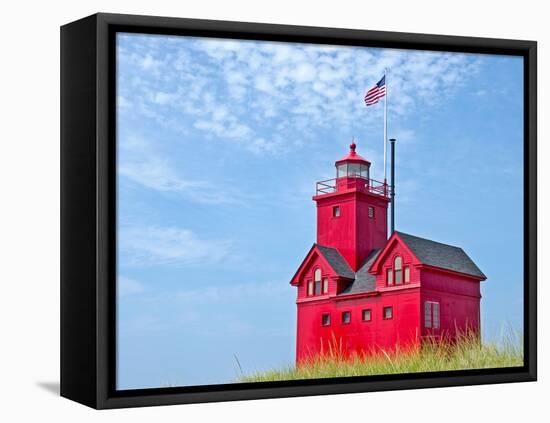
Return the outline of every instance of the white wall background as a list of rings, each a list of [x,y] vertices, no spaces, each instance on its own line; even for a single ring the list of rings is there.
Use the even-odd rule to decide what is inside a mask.
[[[292,24],[538,40],[539,47],[539,264],[549,259],[550,247],[542,241],[549,238],[550,230],[545,218],[550,211],[549,194],[550,167],[545,163],[550,159],[548,115],[550,111],[548,94],[550,69],[548,14],[540,0],[485,2],[466,0],[451,2],[417,0],[367,1],[306,1],[286,0],[251,1],[246,0],[181,2],[162,0],[97,0],[45,2],[20,1],[4,3],[2,8],[0,85],[1,119],[0,190],[2,201],[0,209],[0,287],[0,356],[0,420],[10,422],[39,420],[44,421],[216,421],[244,422],[305,420],[318,422],[397,421],[497,421],[501,422],[540,421],[550,411],[548,371],[544,356],[550,337],[542,331],[550,327],[546,279],[543,272],[539,281],[539,383],[530,383],[363,394],[164,407],[96,412],[54,395],[59,379],[59,26],[97,11]]]

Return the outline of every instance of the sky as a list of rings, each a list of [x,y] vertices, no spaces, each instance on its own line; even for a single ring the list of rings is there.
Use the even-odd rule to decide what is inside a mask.
[[[288,283],[315,239],[316,226],[313,196],[316,181],[335,177],[334,161],[345,155],[353,137],[357,145],[357,152],[372,162],[371,178],[383,180],[383,103],[365,108],[363,94],[377,82],[388,67],[388,136],[396,139],[396,230],[462,247],[489,278],[482,285],[481,315],[484,340],[498,339],[511,330],[521,330],[523,323],[523,63],[521,57],[248,41],[118,33],[117,38],[117,209],[118,229],[117,276],[117,389],[232,383],[242,374],[293,364],[295,358],[296,292]]]

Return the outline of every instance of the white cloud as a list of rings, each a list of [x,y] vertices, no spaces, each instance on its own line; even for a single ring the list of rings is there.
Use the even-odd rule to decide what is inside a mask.
[[[145,266],[161,264],[168,265],[205,265],[218,263],[227,259],[232,245],[231,241],[225,240],[200,238],[191,230],[173,227],[147,226],[121,226],[118,239],[121,260],[124,265],[135,266]]]
[[[153,148],[154,142],[147,142],[144,138],[133,136],[127,136],[120,142],[119,161],[117,169],[120,176],[144,187],[163,193],[174,193],[185,199],[196,203],[217,205],[224,204],[240,205],[244,202],[243,194],[237,191],[235,187],[228,187],[219,181],[215,184],[205,181],[192,179],[182,176],[168,158],[164,157]]]
[[[141,66],[145,69],[149,69],[157,67],[160,65],[160,62],[156,60],[149,54],[146,55],[146,56],[142,58],[141,62]]]
[[[144,284],[136,280],[122,276],[117,277],[117,294],[122,297],[142,293],[146,290]]]
[[[168,120],[161,114],[155,112],[155,106],[160,105],[183,117],[191,118],[193,127],[208,134],[213,138],[230,142],[255,154],[267,153],[276,154],[292,149],[296,145],[295,141],[311,130],[332,127],[349,128],[360,122],[365,133],[381,119],[382,107],[376,106],[366,109],[362,100],[365,91],[376,83],[387,66],[390,70],[388,78],[390,116],[395,120],[420,112],[426,116],[430,107],[439,107],[476,74],[479,64],[475,55],[452,53],[356,48],[195,38],[160,37],[135,38],[132,51],[121,49],[122,63],[147,69],[149,77],[132,86],[134,91],[121,94],[139,98],[142,104],[132,112],[143,113],[163,125],[179,131],[177,120]],[[270,140],[262,142],[251,141],[263,138],[275,128],[280,128],[278,134],[285,143]],[[175,90],[167,92],[166,86]]]

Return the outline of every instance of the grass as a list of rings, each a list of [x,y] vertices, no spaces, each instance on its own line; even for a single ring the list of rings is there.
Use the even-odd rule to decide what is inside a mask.
[[[523,365],[523,353],[521,336],[510,334],[501,342],[480,342],[476,336],[470,335],[461,335],[455,342],[444,341],[427,343],[417,350],[400,351],[398,347],[392,352],[381,350],[376,354],[364,354],[346,358],[341,349],[334,343],[329,347],[329,351],[306,360],[298,366],[290,365],[277,369],[257,372],[240,376],[238,382],[254,382],[327,378],[353,376],[396,374],[490,368],[515,367]]]

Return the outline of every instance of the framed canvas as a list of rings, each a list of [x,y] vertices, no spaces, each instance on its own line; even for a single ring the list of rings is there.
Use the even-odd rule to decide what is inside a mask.
[[[96,14],[61,27],[61,396],[95,408],[109,408],[513,382],[536,380],[536,42],[110,14]]]

